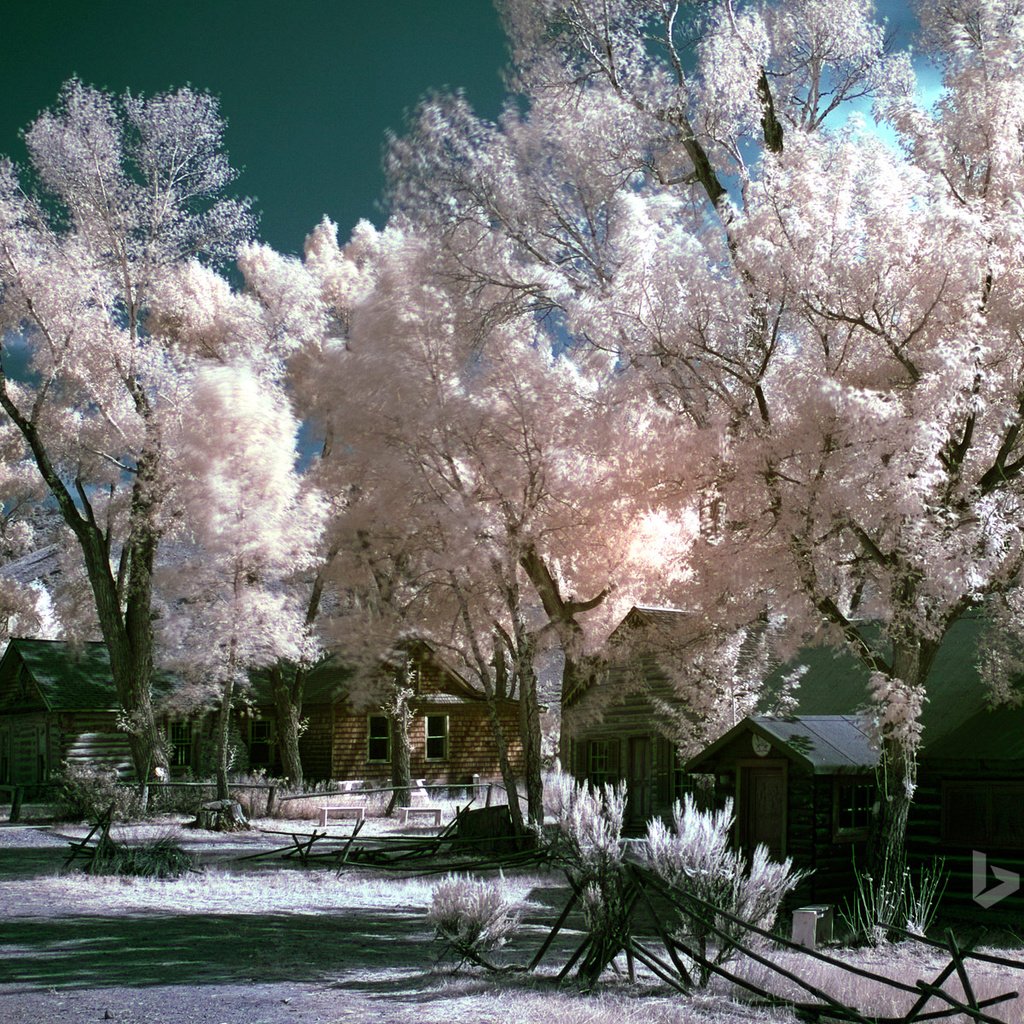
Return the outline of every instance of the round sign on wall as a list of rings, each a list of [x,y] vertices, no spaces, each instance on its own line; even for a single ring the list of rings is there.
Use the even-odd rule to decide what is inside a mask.
[[[752,736],[752,748],[755,754],[760,757],[764,757],[768,755],[771,750],[771,745],[769,741],[758,735]]]

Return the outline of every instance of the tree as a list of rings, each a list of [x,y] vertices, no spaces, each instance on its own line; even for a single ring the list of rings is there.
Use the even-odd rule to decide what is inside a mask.
[[[640,460],[637,445],[645,423],[658,412],[645,405],[618,406],[593,402],[591,388],[570,360],[559,356],[526,316],[493,326],[461,292],[426,238],[394,226],[377,241],[375,283],[351,309],[345,358],[339,361],[339,382],[355,400],[337,402],[335,435],[344,438],[351,479],[360,481],[360,503],[373,509],[372,517],[353,509],[363,523],[361,541],[392,548],[403,562],[421,629],[428,621],[432,640],[446,648],[494,701],[509,689],[519,693],[529,818],[542,819],[540,702],[537,690],[537,655],[547,647],[559,646],[570,675],[583,653],[583,628],[577,619],[590,611],[612,612],[608,597],[614,580],[628,600],[636,564],[629,564],[630,528],[647,498],[654,460]],[[377,581],[378,595],[390,585]],[[591,596],[577,600],[577,589]]]
[[[125,714],[135,769],[140,780],[167,761],[151,710],[153,570],[165,524],[163,513],[169,478],[167,420],[173,413],[186,357],[171,334],[152,330],[148,316],[155,292],[192,259],[223,260],[251,233],[254,224],[246,202],[220,197],[235,175],[221,149],[223,126],[211,96],[186,89],[145,99],[127,94],[118,100],[73,80],[64,87],[57,108],[41,115],[25,134],[31,168],[21,176],[11,162],[0,162],[0,370],[6,371],[13,347],[26,345],[30,357],[29,370],[15,379],[0,371],[0,407],[6,415],[5,431],[21,435],[19,458],[35,469],[81,552],[100,632],[109,650],[113,680]]]
[[[229,732],[232,708],[248,688],[252,672],[288,660],[297,664],[312,658],[305,626],[305,611],[281,582],[308,564],[322,527],[325,507],[313,494],[304,493],[295,469],[297,425],[284,396],[241,365],[208,366],[199,371],[189,405],[200,423],[217,424],[217,431],[192,430],[185,437],[180,455],[181,478],[173,497],[185,511],[181,521],[188,552],[163,579],[169,590],[168,612],[161,633],[168,660],[191,679],[199,699],[213,702],[217,712],[216,774],[219,800],[228,800]]]
[[[884,816],[880,857],[889,879],[901,878],[906,817],[914,787],[918,718],[934,654],[954,621],[993,596],[1017,592],[1024,553],[1020,527],[1024,358],[1019,266],[1023,79],[1014,61],[1022,43],[1018,3],[990,0],[920,7],[924,44],[944,73],[944,94],[932,110],[920,106],[908,55],[888,53],[868,0],[791,0],[774,4],[718,3],[697,26],[670,0],[553,0],[540,4],[511,0],[503,5],[521,102],[507,109],[499,126],[479,121],[460,98],[433,99],[392,154],[395,206],[439,237],[475,295],[498,294],[487,306],[493,317],[544,310],[581,361],[606,355],[674,415],[671,428],[651,434],[650,445],[673,451],[681,506],[702,516],[688,599],[698,607],[788,624],[791,636],[847,646],[872,672],[875,715],[883,748]],[[837,118],[844,106],[867,97],[896,133],[899,148],[890,147],[861,121]]]

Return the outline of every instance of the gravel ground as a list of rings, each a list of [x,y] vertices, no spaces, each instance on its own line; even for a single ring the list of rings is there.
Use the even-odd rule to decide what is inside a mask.
[[[176,881],[61,874],[70,839],[83,837],[88,828],[0,825],[0,1020],[6,1024],[66,1024],[110,1020],[133,1024],[274,1024],[359,1021],[407,1024],[550,1023],[552,996],[531,981],[496,985],[471,975],[453,976],[440,967],[424,916],[433,880],[412,880],[285,869],[278,858],[228,867],[226,859],[288,843],[289,838],[248,833],[229,835],[179,830],[179,840],[213,867]],[[678,1006],[667,1000],[644,1001],[644,1016],[634,1017],[638,1002],[625,992],[605,1000],[557,994],[559,1022],[679,1021]],[[168,833],[174,823],[124,829],[120,835],[138,840]],[[646,1012],[663,1004],[664,1015],[652,1017]],[[538,883],[528,882],[522,896]]]

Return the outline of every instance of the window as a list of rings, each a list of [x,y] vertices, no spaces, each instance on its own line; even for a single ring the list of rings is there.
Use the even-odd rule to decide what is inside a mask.
[[[951,844],[984,848],[1019,849],[1024,848],[1024,781],[980,782],[943,782],[941,794],[942,821],[942,839]]]
[[[186,721],[184,722],[173,722],[168,725],[169,766],[172,768],[192,766],[192,722]]]
[[[427,761],[442,760],[448,758],[448,715],[427,715],[426,720],[426,757]]]
[[[368,715],[367,762],[385,763],[390,762],[391,758],[390,742],[391,742],[389,719],[383,715]]]
[[[588,756],[587,777],[590,783],[595,787],[614,781],[612,758],[611,741],[605,740],[593,740],[589,742]]]
[[[686,795],[691,792],[692,782],[685,770],[686,758],[680,754],[679,749],[673,749],[672,758],[672,791],[673,801],[682,803]]]
[[[270,767],[273,760],[274,730],[274,722],[269,719],[258,718],[251,721],[250,726],[249,758],[251,767]]]
[[[837,779],[834,784],[833,799],[833,838],[859,839],[868,837],[871,825],[876,801],[876,789],[873,782],[865,779]]]

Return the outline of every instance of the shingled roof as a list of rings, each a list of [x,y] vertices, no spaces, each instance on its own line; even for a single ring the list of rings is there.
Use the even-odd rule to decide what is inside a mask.
[[[20,672],[27,691],[32,688],[40,703],[49,711],[76,710],[117,710],[120,706],[112,679],[108,651],[103,643],[89,642],[73,645],[65,641],[12,638],[0,662],[0,690],[6,691],[18,680]]]
[[[18,692],[24,691],[21,703],[44,707],[48,711],[119,710],[121,706],[113,682],[108,651],[105,643],[94,641],[76,643],[60,640],[12,638],[0,660],[0,703],[8,707],[19,703]],[[173,688],[174,680],[166,675],[157,674],[153,681],[155,693],[163,693]]]
[[[847,715],[826,715],[822,716],[790,716],[786,717],[754,716],[745,719],[703,750],[687,764],[687,771],[700,771],[703,763],[713,760],[718,751],[732,743],[742,732],[749,732],[768,741],[776,750],[815,774],[857,773],[874,768],[879,762],[879,750],[872,740],[863,717]]]

